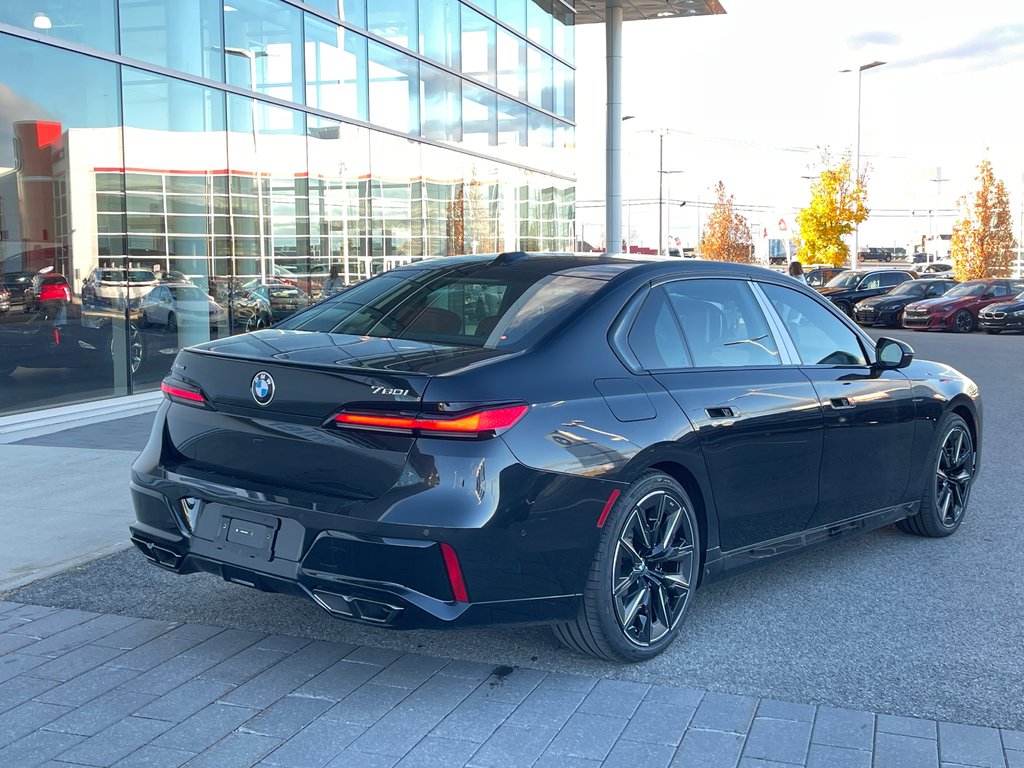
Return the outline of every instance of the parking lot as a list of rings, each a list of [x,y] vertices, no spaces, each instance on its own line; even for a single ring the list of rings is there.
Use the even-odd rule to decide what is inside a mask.
[[[334,621],[311,603],[225,584],[208,575],[178,577],[155,569],[134,551],[127,551],[3,596],[6,600],[342,641],[452,658],[708,690],[1019,729],[1024,728],[1024,662],[1020,653],[1024,620],[1021,513],[1024,479],[1019,463],[1020,434],[1024,425],[1024,336],[955,335],[894,331],[885,333],[910,341],[919,356],[948,362],[974,378],[983,390],[986,416],[982,467],[965,524],[954,537],[943,540],[918,539],[888,528],[701,590],[679,641],[661,657],[638,666],[619,666],[592,661],[561,649],[545,627],[496,628],[450,632],[391,632]]]

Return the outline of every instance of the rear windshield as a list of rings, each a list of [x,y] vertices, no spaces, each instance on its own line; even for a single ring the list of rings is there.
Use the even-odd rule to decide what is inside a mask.
[[[98,272],[98,280],[104,282],[123,282],[125,279],[125,271],[120,269],[105,269]],[[147,270],[128,270],[128,280],[131,282],[141,282],[154,281],[155,277],[154,272]]]
[[[451,271],[407,271],[385,274],[358,285],[276,326],[285,329],[414,340],[431,343],[490,348],[514,348],[528,345],[566,318],[605,284],[603,280],[556,274],[540,274],[489,265],[480,269]]]

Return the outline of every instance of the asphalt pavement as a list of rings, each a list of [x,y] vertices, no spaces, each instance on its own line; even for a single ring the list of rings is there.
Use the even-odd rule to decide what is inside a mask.
[[[1020,557],[1024,534],[1019,522],[1024,491],[1024,475],[1019,466],[1020,437],[1024,423],[1024,336],[957,335],[887,331],[888,335],[907,339],[922,357],[950,363],[979,382],[985,402],[984,464],[964,524],[955,536],[941,540],[918,539],[888,527],[701,590],[679,640],[661,657],[640,665],[622,666],[597,662],[561,649],[545,627],[396,632],[352,625],[331,619],[311,603],[229,585],[207,574],[179,577],[156,569],[135,552],[128,550],[0,596],[3,600],[168,621],[218,625],[268,635],[280,634],[505,666],[882,713],[1024,730],[1024,566]],[[86,428],[46,438],[51,446],[69,446],[91,432]]]

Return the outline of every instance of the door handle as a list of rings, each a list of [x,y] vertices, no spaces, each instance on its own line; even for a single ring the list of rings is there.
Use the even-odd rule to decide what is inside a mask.
[[[855,403],[846,397],[830,398],[830,404],[832,408],[837,410],[846,409],[851,409],[855,407]]]
[[[739,415],[737,411],[730,407],[710,407],[706,409],[706,413],[710,419],[720,419],[733,418]]]

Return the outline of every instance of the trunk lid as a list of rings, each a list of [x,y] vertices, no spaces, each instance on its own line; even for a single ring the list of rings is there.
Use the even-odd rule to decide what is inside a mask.
[[[260,485],[287,487],[344,498],[373,499],[388,491],[406,472],[414,436],[336,428],[331,417],[343,408],[373,409],[416,414],[430,378],[500,355],[496,351],[381,338],[372,338],[270,329],[182,350],[175,361],[172,376],[202,389],[211,409],[175,404],[167,414],[167,433],[171,444],[189,465],[206,472],[256,481]],[[267,399],[267,376],[272,380],[272,395]]]

